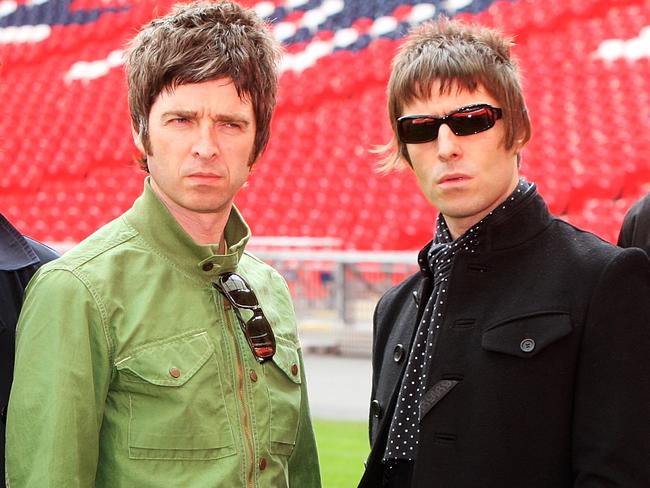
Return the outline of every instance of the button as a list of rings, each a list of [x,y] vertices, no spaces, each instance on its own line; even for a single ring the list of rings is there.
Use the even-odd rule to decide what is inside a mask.
[[[402,344],[397,344],[394,349],[393,356],[394,361],[398,363],[403,359],[404,353],[404,348]]]
[[[267,462],[265,458],[261,458],[259,462],[259,468],[261,471],[265,470],[267,466]]]
[[[374,417],[379,418],[381,414],[381,408],[380,404],[378,400],[374,400],[371,402],[370,409],[371,415]]]
[[[206,262],[208,263],[204,263],[202,267],[203,271],[207,272],[211,271],[214,267],[214,264],[211,262]]]
[[[535,341],[530,338],[526,338],[522,340],[520,344],[520,348],[522,352],[529,353],[533,351],[535,347]]]
[[[291,368],[291,373],[295,376],[297,375],[299,370],[297,364],[293,364]]]
[[[170,376],[171,376],[174,378],[179,378],[181,374],[180,370],[178,368],[174,367],[171,367],[169,371]]]
[[[250,376],[249,374],[251,381],[256,382],[258,378],[257,374],[254,370],[250,370]]]

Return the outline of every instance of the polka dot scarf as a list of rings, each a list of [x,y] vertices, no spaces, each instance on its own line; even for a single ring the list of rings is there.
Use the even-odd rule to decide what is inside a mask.
[[[460,251],[475,253],[477,246],[484,234],[485,225],[495,215],[505,213],[528,190],[533,186],[521,177],[516,189],[503,203],[453,242],[447,225],[442,215],[438,216],[435,238],[428,253],[421,252],[418,260],[422,274],[433,275],[434,286],[425,308],[422,320],[419,324],[401,385],[396,407],[390,427],[384,458],[390,467],[392,461],[414,461],[417,452],[419,429],[419,402],[425,391],[427,374],[432,357],[438,330],[443,320],[442,312],[447,297],[450,274],[455,255]]]

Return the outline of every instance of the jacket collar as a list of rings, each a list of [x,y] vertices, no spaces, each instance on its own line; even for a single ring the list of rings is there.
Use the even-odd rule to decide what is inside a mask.
[[[516,207],[503,218],[495,218],[486,228],[485,250],[499,250],[517,246],[531,239],[543,231],[550,225],[554,218],[550,213],[545,202],[533,184],[531,190],[521,198]]]
[[[151,186],[150,177],[145,178],[143,193],[134,203],[131,209],[124,214],[124,218],[150,246],[165,258],[192,275],[201,277],[207,281],[212,281],[221,273],[235,270],[244,252],[245,246],[250,237],[250,230],[237,208],[233,205],[224,232],[225,239],[228,246],[224,255],[216,254],[216,246],[197,244],[191,237],[180,225],[157,196]]]
[[[0,215],[0,270],[5,271],[13,271],[40,263],[40,259],[34,251],[27,240],[18,231],[1,213]]]

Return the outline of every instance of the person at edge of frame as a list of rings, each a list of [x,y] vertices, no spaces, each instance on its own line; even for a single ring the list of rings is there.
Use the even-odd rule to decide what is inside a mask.
[[[650,400],[650,262],[644,252],[614,246],[551,215],[534,184],[519,176],[521,152],[532,133],[516,62],[511,56],[512,41],[493,29],[442,18],[412,29],[394,60],[388,88],[388,107],[394,138],[385,148],[382,171],[410,166],[426,199],[439,211],[432,240],[418,254],[419,271],[381,297],[374,314],[373,376],[369,423],[371,450],[359,487],[529,488],[650,487],[650,423],[644,421]]]
[[[316,446],[309,410],[303,362],[288,285],[276,271],[245,250],[251,232],[233,201],[267,144],[278,84],[279,49],[267,28],[254,11],[230,1],[177,4],[170,13],[145,25],[130,43],[125,59],[134,143],[143,154],[142,167],[148,173],[142,194],[124,214],[97,231],[57,261],[42,268],[30,284],[18,326],[14,388],[10,396],[7,430],[7,482],[12,488],[163,487],[203,488],[216,486],[317,488],[321,486]]]
[[[0,479],[4,480],[4,462],[5,428],[9,395],[13,377],[15,334],[16,325],[23,302],[25,289],[34,273],[44,264],[57,258],[59,254],[49,247],[20,233],[4,216],[0,213],[0,369],[2,373],[0,377],[0,407],[1,429],[0,447],[3,461],[0,466]]]
[[[631,247],[635,247],[643,249],[646,253],[650,253],[650,193],[646,195],[634,203],[625,214],[618,238],[618,246],[626,248]]]

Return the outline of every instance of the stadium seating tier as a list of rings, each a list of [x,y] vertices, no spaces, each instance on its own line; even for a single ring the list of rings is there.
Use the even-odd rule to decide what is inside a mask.
[[[614,242],[625,210],[650,187],[650,163],[645,155],[650,143],[650,0],[478,0],[462,2],[370,1],[244,2],[266,14],[275,35],[285,43],[285,56],[271,141],[261,160],[254,166],[249,184],[236,199],[257,235],[339,237],[342,248],[375,250],[418,249],[432,237],[435,213],[418,191],[410,170],[382,176],[374,171],[379,156],[371,151],[390,140],[385,91],[391,61],[408,27],[442,13],[500,28],[514,36],[533,126],[533,138],[524,152],[521,172],[537,184],[553,212]],[[173,1],[85,0],[53,0],[11,3],[16,9],[0,17],[0,94],[5,116],[0,118],[2,171],[0,178],[0,210],[23,231],[46,242],[77,242],[125,210],[141,190],[144,175],[134,163],[137,153],[131,139],[121,54],[128,39],[146,20],[171,8]],[[465,5],[450,12],[451,4]]]

